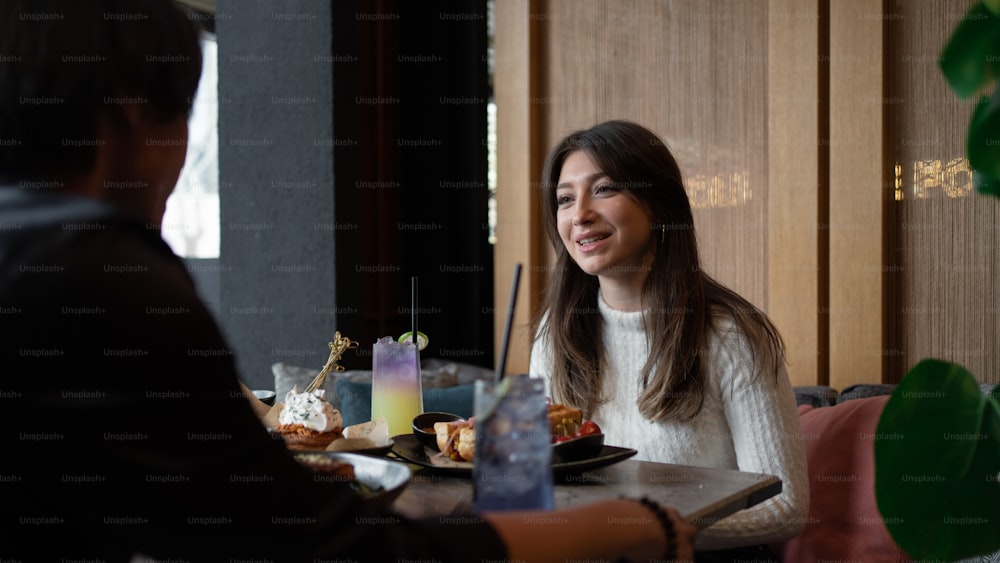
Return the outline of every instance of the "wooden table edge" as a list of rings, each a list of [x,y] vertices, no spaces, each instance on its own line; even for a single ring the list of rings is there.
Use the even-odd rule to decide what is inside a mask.
[[[780,493],[783,489],[783,483],[778,477],[769,475],[769,479],[759,482],[749,490],[711,504],[692,513],[684,515],[685,520],[695,526],[699,531],[708,527],[736,512],[756,505]]]

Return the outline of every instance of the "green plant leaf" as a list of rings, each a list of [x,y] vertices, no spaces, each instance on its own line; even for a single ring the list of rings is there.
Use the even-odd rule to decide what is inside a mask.
[[[1000,547],[1000,534],[995,533],[1000,517],[1000,483],[996,480],[1000,470],[1000,402],[981,393],[974,377],[960,365],[927,358],[911,369],[894,391],[880,418],[875,439],[876,500],[888,530],[897,544],[913,558],[953,560],[996,552]]]
[[[1000,16],[994,14],[983,2],[979,2],[970,9],[953,31],[939,57],[939,66],[950,86],[960,97],[967,98],[977,93],[987,82],[995,77],[1000,55]]]
[[[1000,198],[1000,178],[994,178],[985,176],[978,172],[974,171],[973,181],[975,189],[979,194]]]
[[[996,16],[1000,16],[1000,0],[983,0],[983,4]]]
[[[970,123],[967,137],[966,148],[970,165],[973,169],[990,178],[1000,178],[1000,88],[990,97],[982,96],[977,104]]]

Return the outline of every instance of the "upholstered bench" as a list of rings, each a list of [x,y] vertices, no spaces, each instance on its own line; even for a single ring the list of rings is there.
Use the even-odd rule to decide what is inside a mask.
[[[886,385],[857,384],[839,391],[825,386],[794,387],[806,446],[810,491],[810,508],[804,531],[794,539],[771,546],[781,560],[791,563],[810,561],[904,562],[911,559],[895,545],[877,508],[875,496],[874,438],[881,413],[895,386]],[[1000,553],[964,561],[1000,561]],[[993,389],[993,384],[981,384],[982,393],[987,394]]]

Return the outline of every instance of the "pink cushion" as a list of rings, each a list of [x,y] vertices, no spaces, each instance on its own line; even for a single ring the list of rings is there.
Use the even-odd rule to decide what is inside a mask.
[[[888,532],[877,507],[874,492],[874,439],[879,417],[890,396],[879,396],[852,400],[834,406],[817,408],[807,405],[798,406],[806,445],[810,492],[809,516],[803,532],[792,540],[771,546],[781,561],[794,562],[825,560],[881,562],[911,561],[895,544]]]

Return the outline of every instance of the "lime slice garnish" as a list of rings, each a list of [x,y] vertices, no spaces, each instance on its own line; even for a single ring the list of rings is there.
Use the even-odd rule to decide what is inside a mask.
[[[426,334],[425,334],[417,330],[417,340],[418,350],[423,351],[426,347],[429,340]],[[398,338],[398,342],[401,343],[412,342],[412,331],[407,331]]]

